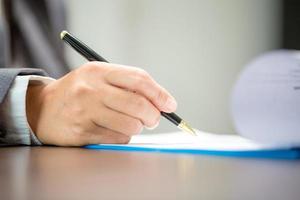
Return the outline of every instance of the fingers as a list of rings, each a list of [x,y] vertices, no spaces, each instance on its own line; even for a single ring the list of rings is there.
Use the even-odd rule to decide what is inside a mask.
[[[92,121],[99,126],[124,134],[128,136],[130,136],[138,134],[142,131],[143,127],[143,125],[141,121],[140,120],[122,113],[103,106],[100,110],[102,111],[100,112],[94,112],[92,117]]]
[[[91,133],[87,139],[87,144],[127,144],[130,140],[130,136],[125,135],[109,129],[98,126],[95,125],[95,127],[93,131],[93,133]]]
[[[133,117],[141,120],[143,124],[147,127],[153,127],[157,125],[159,121],[160,117],[160,112],[149,100],[142,96],[138,94],[131,92],[112,86],[108,85],[106,89],[109,94],[102,98],[103,104],[112,109]]]
[[[173,97],[163,88],[152,79],[149,74],[142,70],[137,68],[121,66],[119,65],[114,65],[110,64],[113,69],[108,72],[105,77],[108,83],[118,87],[126,89],[130,91],[134,91],[150,100],[160,111],[169,112],[174,112],[177,107],[177,103]]]

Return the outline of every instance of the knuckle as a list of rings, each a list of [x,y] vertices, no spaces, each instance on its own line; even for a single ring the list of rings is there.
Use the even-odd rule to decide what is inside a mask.
[[[118,138],[118,143],[121,144],[128,144],[131,138],[130,136],[123,135],[123,136]]]
[[[104,73],[103,74],[104,79],[110,81],[108,80],[114,79],[115,74],[116,70],[108,70]]]
[[[165,92],[161,90],[160,89],[157,93],[155,98],[159,105],[160,106],[162,107],[166,105],[168,98],[168,97],[165,93]]]
[[[74,85],[72,89],[71,88],[71,92],[73,95],[78,97],[79,96],[85,95],[89,93],[90,93],[91,89],[89,86],[83,83],[79,83],[75,85]]]
[[[152,127],[158,124],[159,120],[160,120],[160,116],[161,116],[159,111],[156,111],[149,125]]]
[[[92,72],[92,73],[99,70],[100,68],[99,69],[99,64],[96,62],[90,62],[86,64],[81,67],[81,70],[87,72]]]
[[[142,84],[144,84],[148,81],[150,80],[150,76],[145,70],[141,69],[136,69],[134,73],[135,80],[136,82],[136,86],[138,86]]]
[[[136,119],[132,119],[127,125],[128,125],[128,134],[131,135],[135,135],[139,134],[142,130],[143,126],[141,122],[140,121]]]
[[[136,71],[136,76],[138,76],[145,79],[150,78],[150,77],[149,73],[142,69],[138,68],[136,68],[136,69],[135,73]]]
[[[146,99],[140,96],[133,96],[130,101],[131,101],[131,104],[132,102],[135,108],[136,109],[140,112],[144,111],[145,107],[146,109],[147,104]]]
[[[92,61],[94,62],[89,62],[83,65],[77,69],[79,75],[86,74],[86,75],[97,74],[102,73],[104,66],[104,64],[100,62]]]

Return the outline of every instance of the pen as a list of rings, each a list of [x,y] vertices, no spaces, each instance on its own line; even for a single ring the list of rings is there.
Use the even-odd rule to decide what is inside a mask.
[[[67,43],[72,47],[79,53],[88,60],[91,61],[95,61],[108,62],[107,60],[102,57],[78,39],[66,31],[62,31],[60,35],[61,39]],[[162,117],[163,116],[174,124],[179,128],[184,131],[192,135],[196,135],[196,133],[190,125],[176,114],[175,113],[171,113],[161,112]]]

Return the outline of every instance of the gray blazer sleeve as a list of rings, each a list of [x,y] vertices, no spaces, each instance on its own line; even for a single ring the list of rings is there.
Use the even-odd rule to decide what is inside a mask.
[[[15,112],[10,110],[14,107],[10,107],[7,102],[11,101],[7,99],[9,99],[8,93],[13,94],[11,93],[16,91],[13,87],[15,78],[24,75],[39,75],[44,76],[47,74],[43,71],[38,69],[21,69],[16,68],[14,69],[0,69],[0,111],[1,109],[0,116],[0,146],[12,144],[37,144],[35,143],[29,142],[25,142],[20,138],[30,136],[31,140],[33,136],[35,137],[33,133],[28,132],[28,135],[23,133],[27,132],[25,130],[20,132],[16,129],[12,128],[11,124],[10,117],[16,117],[12,119],[17,121],[20,120],[20,115],[19,111],[15,113],[8,113],[11,112]],[[18,107],[23,105],[14,105]],[[17,98],[14,103],[18,102]],[[26,103],[21,101],[22,103]],[[21,113],[23,116],[22,112]]]
[[[0,69],[0,106],[8,91],[16,76],[19,75],[36,75],[47,76],[47,75],[44,71],[39,69],[25,68],[13,68],[9,69],[5,68],[1,68],[3,69]]]

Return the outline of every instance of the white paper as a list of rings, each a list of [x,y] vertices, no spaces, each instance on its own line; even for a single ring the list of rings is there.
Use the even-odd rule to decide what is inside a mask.
[[[300,146],[300,61],[299,52],[293,51],[282,50],[269,53],[258,58],[248,65],[241,75],[234,88],[231,107],[233,120],[238,134],[256,141],[272,144],[295,146]]]
[[[182,132],[177,132],[154,134],[144,134],[133,136],[129,144],[124,146],[137,147],[149,148],[162,149],[174,149],[178,150],[183,149],[208,150],[221,151],[238,151],[261,150],[266,150],[282,148],[286,148],[285,146],[281,146],[265,144],[260,144],[244,138],[240,136],[236,135],[220,135],[198,131],[197,132],[197,136],[190,135],[186,133]]]

